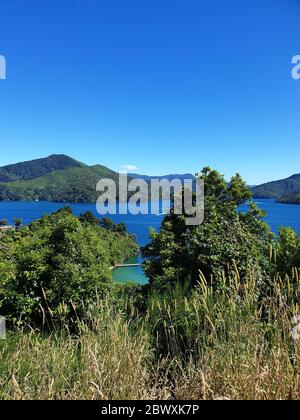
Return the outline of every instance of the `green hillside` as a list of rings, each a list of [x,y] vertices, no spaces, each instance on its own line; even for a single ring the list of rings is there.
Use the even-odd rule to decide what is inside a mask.
[[[277,200],[279,203],[292,204],[300,204],[300,192],[298,191],[299,192],[292,193],[281,197]]]
[[[259,186],[253,187],[252,191],[255,198],[279,198],[300,191],[300,174],[296,174],[288,178],[263,184]]]
[[[51,155],[51,156],[26,162],[23,162],[6,166],[0,168],[0,182],[5,182],[21,181],[33,179],[46,175],[56,170],[65,170],[74,167],[81,167],[85,166],[85,165],[65,155]]]
[[[0,182],[0,201],[21,201],[42,200],[62,202],[95,202],[98,196],[96,189],[97,182],[102,178],[109,178],[118,181],[118,174],[104,166],[98,165],[90,167],[64,155],[58,155],[43,159],[9,166],[5,168],[1,168],[2,180],[4,177],[3,173],[8,173],[13,177],[17,177],[17,180],[8,182]],[[38,176],[34,177],[35,169]],[[5,169],[9,167],[9,172]],[[40,175],[41,171],[45,174]]]

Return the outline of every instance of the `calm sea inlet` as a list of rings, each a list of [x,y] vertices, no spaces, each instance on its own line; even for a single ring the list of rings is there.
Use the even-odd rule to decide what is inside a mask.
[[[63,203],[39,202],[0,202],[0,219],[6,219],[12,224],[14,218],[22,218],[24,225],[45,215],[57,211],[58,209],[67,205]],[[279,226],[290,226],[300,234],[300,205],[280,204],[271,199],[260,199],[255,200],[259,207],[267,212],[266,220],[276,234]],[[107,215],[116,223],[124,222],[126,224],[128,231],[136,236],[139,246],[145,246],[149,241],[149,229],[152,227],[157,230],[160,228],[164,215],[137,215],[128,214],[124,215]],[[140,284],[146,284],[148,281],[141,267],[123,267],[113,270],[113,277],[115,281],[120,282],[131,281]],[[69,204],[76,216],[87,211],[91,211],[97,216],[95,204]],[[125,262],[130,264],[141,262],[141,257],[138,256]],[[244,205],[241,210],[246,208]]]

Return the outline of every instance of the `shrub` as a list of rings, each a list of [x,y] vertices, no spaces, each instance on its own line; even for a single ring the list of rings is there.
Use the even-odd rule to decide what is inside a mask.
[[[61,317],[67,317],[71,314],[78,316],[83,313],[83,307],[96,299],[97,294],[103,296],[111,289],[111,279],[110,266],[137,253],[137,246],[129,236],[108,232],[102,228],[83,222],[71,214],[70,209],[64,209],[50,216],[45,217],[29,226],[26,230],[1,238],[2,248],[2,261],[0,265],[1,278],[0,291],[1,313],[14,322],[20,321],[24,322],[45,320],[49,322]]]

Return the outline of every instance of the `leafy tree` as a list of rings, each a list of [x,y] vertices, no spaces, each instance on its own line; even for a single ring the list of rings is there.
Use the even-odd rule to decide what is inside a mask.
[[[127,229],[125,223],[122,222],[122,223],[115,225],[114,231],[118,233],[123,234],[127,232]]]
[[[143,249],[143,254],[146,259],[145,269],[152,285],[159,289],[164,289],[171,284],[187,282],[194,284],[199,280],[199,269],[209,279],[213,276],[216,285],[222,281],[223,272],[228,276],[238,268],[241,276],[246,276],[250,269],[262,274],[269,268],[268,252],[273,236],[267,224],[262,221],[263,214],[254,203],[250,203],[249,210],[245,213],[241,213],[237,207],[249,200],[251,193],[242,179],[239,175],[234,176],[228,186],[222,175],[206,166],[198,176],[205,182],[205,215],[204,222],[201,226],[187,227],[183,215],[168,214],[163,222],[160,232],[151,232],[151,243]]]
[[[290,274],[293,268],[300,268],[300,239],[296,233],[291,228],[287,227],[281,227],[279,230],[279,236],[275,248],[275,271],[282,275],[286,274]]]
[[[252,198],[252,194],[245,182],[240,175],[241,174],[236,174],[231,180],[230,185],[227,190],[228,197],[230,201],[234,203],[237,207],[238,206],[242,204],[247,200],[249,200]]]
[[[114,226],[115,226],[113,221],[109,218],[108,217],[104,217],[100,222],[100,226],[104,228],[104,229],[111,230],[111,231],[114,230]]]
[[[80,215],[79,220],[83,223],[88,223],[95,226],[99,226],[100,224],[100,223],[99,219],[95,216],[94,215],[91,211],[88,211]]]
[[[8,226],[8,221],[5,219],[1,220],[0,221],[0,226],[4,227],[7,226]]]
[[[22,219],[18,218],[15,218],[14,220],[14,224],[17,230],[20,228],[23,222]]]
[[[78,218],[72,215],[70,209],[66,208],[32,223],[27,229],[3,235],[0,239],[0,312],[12,321],[33,322],[41,322],[44,318],[49,322],[63,316],[74,316],[75,309],[78,316],[82,315],[89,305],[94,303],[98,296],[103,296],[111,287],[111,266],[137,254],[137,246],[129,235],[120,235],[82,221]]]
[[[298,191],[296,192],[295,192],[279,197],[277,201],[280,203],[295,204],[300,204],[300,192]],[[300,189],[300,186],[299,187]]]

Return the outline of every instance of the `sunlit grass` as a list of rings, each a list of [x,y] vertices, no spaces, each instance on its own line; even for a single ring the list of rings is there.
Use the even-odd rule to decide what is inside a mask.
[[[122,305],[117,305],[113,296],[97,303],[86,321],[79,324],[76,331],[71,333],[67,327],[48,335],[36,331],[9,333],[7,340],[0,341],[0,399],[300,399],[300,343],[291,337],[292,317],[300,313],[299,308],[300,285],[298,272],[294,271],[293,275],[282,279],[277,277],[263,294],[255,279],[250,273],[246,282],[242,285],[237,272],[228,279],[224,278],[217,292],[200,273],[198,286],[192,290],[179,285],[164,294],[152,293],[149,297],[146,312],[138,313],[129,299]]]

